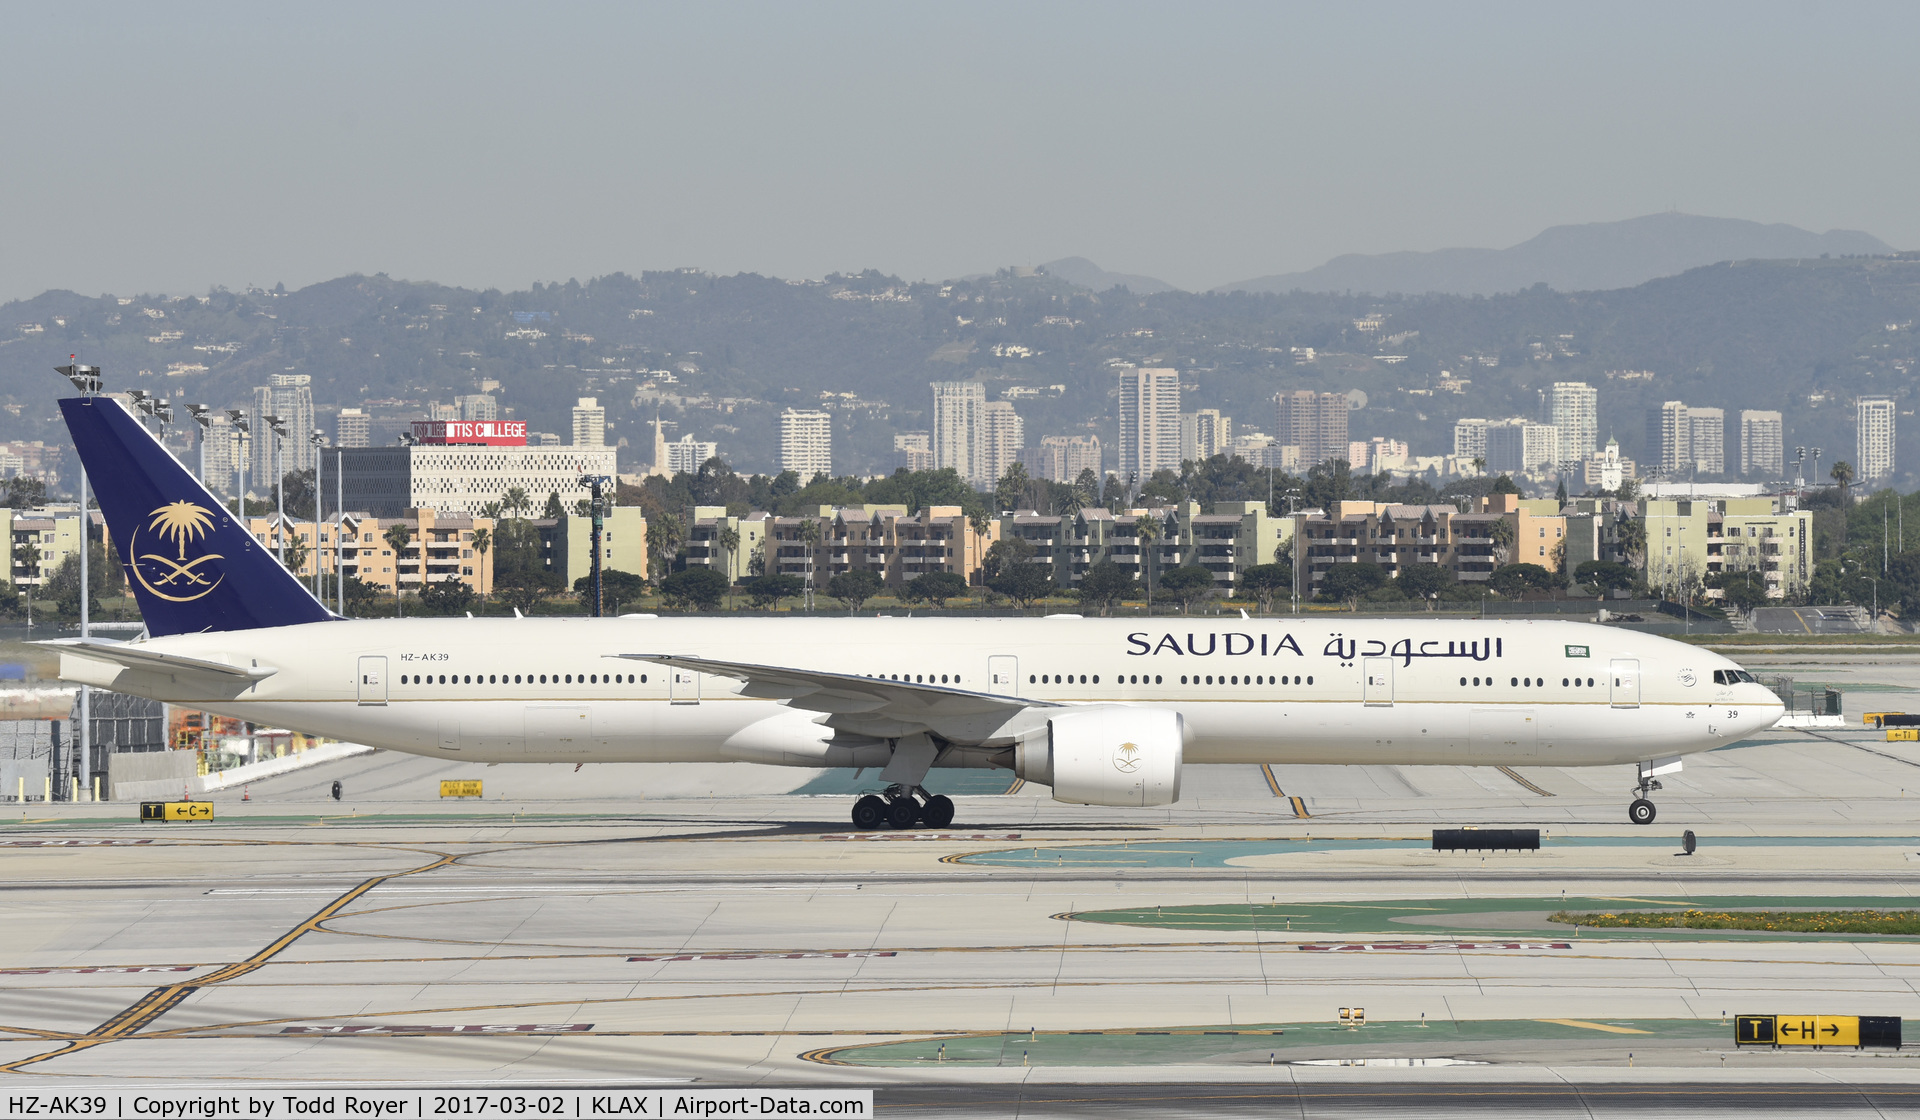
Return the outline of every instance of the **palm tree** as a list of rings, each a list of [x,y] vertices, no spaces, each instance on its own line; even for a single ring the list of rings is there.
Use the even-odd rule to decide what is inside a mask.
[[[486,565],[488,553],[491,547],[493,534],[491,530],[483,527],[475,529],[473,533],[472,542],[480,560],[480,575],[477,581],[484,587],[490,587],[490,582],[487,578]],[[485,596],[483,595],[482,600],[484,605]],[[497,503],[487,503],[492,506]]]
[[[975,538],[976,553],[984,557],[985,547],[985,539],[993,525],[993,519],[989,511],[983,507],[973,511],[968,516],[968,525]],[[971,575],[971,569],[967,574]]]
[[[1477,456],[1472,459],[1472,465],[1477,475],[1484,475],[1486,470],[1487,461],[1484,456]]]
[[[726,556],[726,563],[722,571],[728,576],[728,609],[732,608],[732,597],[734,582],[733,559],[741,543],[741,538],[737,527],[727,522],[715,534],[714,542]]]
[[[506,513],[514,519],[522,519],[532,507],[531,500],[528,493],[523,487],[515,486],[507,490],[501,503]]]
[[[1851,464],[1844,460],[1836,460],[1830,471],[1830,476],[1840,488],[1843,504],[1850,502],[1850,486],[1855,478],[1855,472]]]
[[[383,535],[394,555],[394,566],[396,611],[397,617],[403,614],[401,603],[400,558],[411,540],[413,533],[412,528],[404,522],[396,522],[385,530]],[[423,565],[423,586],[424,584],[424,563]]]
[[[1161,526],[1157,519],[1150,514],[1140,514],[1136,522],[1136,531],[1140,549],[1141,576],[1146,585],[1146,602],[1148,613],[1151,613],[1153,585],[1152,581],[1153,567],[1151,556],[1153,543],[1159,538]]]
[[[817,550],[823,539],[823,530],[820,522],[814,518],[807,518],[800,523],[799,536],[806,548],[807,562],[806,586],[807,590],[807,601],[810,607],[814,588]]]

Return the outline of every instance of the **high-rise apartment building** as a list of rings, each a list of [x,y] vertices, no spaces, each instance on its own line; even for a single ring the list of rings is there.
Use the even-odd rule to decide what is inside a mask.
[[[789,409],[781,414],[780,458],[782,471],[796,471],[804,484],[821,475],[831,476],[831,414],[823,411]]]
[[[935,469],[930,431],[910,431],[895,434],[893,439],[894,467],[916,472]]]
[[[336,426],[334,446],[338,448],[355,448],[371,446],[371,418],[363,408],[342,408],[336,415]]]
[[[980,411],[978,464],[984,488],[995,483],[1016,463],[1025,444],[1023,422],[1009,401],[994,401],[985,403]]]
[[[1693,465],[1688,408],[1681,401],[1668,401],[1647,410],[1646,433],[1646,460],[1653,470],[1664,473],[1682,472]]]
[[[1517,418],[1487,425],[1485,432],[1485,457],[1488,470],[1498,472],[1526,472],[1554,468],[1560,460],[1559,429],[1552,425]]]
[[[1124,367],[1119,372],[1118,435],[1118,456],[1117,469],[1123,480],[1132,485],[1143,483],[1160,469],[1179,470],[1181,449],[1180,384],[1178,372],[1173,369]]]
[[[1586,382],[1556,382],[1550,387],[1548,395],[1550,422],[1559,432],[1559,453],[1564,461],[1582,461],[1597,448],[1597,390]]]
[[[458,419],[465,421],[495,421],[499,419],[499,412],[497,400],[493,395],[484,393],[464,395],[455,398],[459,413]]]
[[[976,381],[931,382],[934,399],[931,450],[935,469],[951,468],[962,478],[978,489],[982,484],[982,472],[977,462],[980,415],[986,403],[985,386]]]
[[[572,442],[573,446],[592,447],[605,446],[605,409],[598,405],[597,398],[581,397],[572,411]]]
[[[702,464],[717,456],[717,443],[710,441],[698,441],[688,432],[677,441],[666,443],[665,448],[667,469],[674,474],[698,472]]]
[[[437,402],[430,402],[427,408],[427,419],[435,421],[457,421],[461,419],[460,410],[458,403],[449,404]]]
[[[1724,412],[1721,408],[1689,407],[1687,411],[1691,459],[1696,475],[1716,475],[1724,473],[1725,466],[1724,445]]]
[[[1276,397],[1276,440],[1282,444],[1292,444],[1300,447],[1302,465],[1309,467],[1347,455],[1349,442],[1348,424],[1350,405],[1345,394],[1297,390],[1278,393]]]
[[[1455,456],[1466,460],[1486,458],[1488,429],[1491,422],[1484,418],[1461,418],[1454,424],[1453,447]]]
[[[1740,465],[1742,475],[1773,479],[1781,477],[1784,472],[1784,435],[1782,414],[1777,411],[1743,410],[1740,414],[1741,429],[1740,442]]]
[[[1228,453],[1232,446],[1232,418],[1222,416],[1218,409],[1203,409],[1181,415],[1182,432],[1180,457],[1184,461],[1199,461]]]
[[[1037,447],[1025,450],[1020,457],[1030,476],[1063,483],[1076,482],[1083,470],[1091,470],[1097,480],[1102,474],[1101,446],[1097,436],[1089,434],[1073,436],[1044,436]]]
[[[1897,465],[1895,437],[1896,405],[1892,399],[1884,397],[1863,397],[1856,401],[1857,427],[1855,477],[1862,483],[1883,481],[1892,478]]]
[[[252,437],[252,456],[249,468],[249,487],[253,488],[257,478],[262,486],[271,486],[275,476],[275,442],[265,417],[272,415],[284,421],[284,435],[280,440],[278,469],[281,474],[312,469],[317,458],[312,436],[316,428],[310,374],[275,374],[270,377],[269,385],[254,388],[249,420]]]
[[[216,413],[211,419],[210,427],[203,429],[201,438],[205,441],[205,474],[203,481],[210,490],[217,494],[232,493],[237,466],[245,461],[246,448],[239,430],[224,415]]]

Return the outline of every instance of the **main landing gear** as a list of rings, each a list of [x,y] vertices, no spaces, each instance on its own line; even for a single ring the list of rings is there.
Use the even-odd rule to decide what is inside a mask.
[[[916,786],[910,789],[902,785],[892,785],[881,795],[866,794],[857,800],[852,810],[851,817],[854,828],[861,831],[871,831],[886,828],[907,830],[919,823],[931,828],[943,828],[952,823],[956,808],[951,799],[943,795],[931,795],[922,787]]]
[[[1649,793],[1663,788],[1660,782],[1642,775],[1639,779],[1634,791],[1638,795],[1631,802],[1628,809],[1629,822],[1638,825],[1647,825],[1654,822],[1656,815],[1656,807],[1648,797]]]

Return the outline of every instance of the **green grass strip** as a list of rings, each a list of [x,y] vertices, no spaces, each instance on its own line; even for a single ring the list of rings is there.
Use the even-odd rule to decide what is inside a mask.
[[[1596,928],[1711,929],[1809,933],[1920,934],[1920,911],[1841,910],[1809,912],[1787,911],[1721,911],[1688,909],[1676,911],[1611,913],[1577,913],[1561,910],[1549,916],[1551,922]]]

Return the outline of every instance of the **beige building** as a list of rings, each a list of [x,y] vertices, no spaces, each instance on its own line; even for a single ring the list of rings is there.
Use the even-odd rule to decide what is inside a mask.
[[[409,510],[427,508],[468,515],[482,514],[490,503],[502,503],[514,487],[524,491],[538,514],[551,494],[558,494],[564,508],[571,509],[590,492],[579,480],[588,476],[618,476],[615,447],[440,445],[398,445],[344,450],[341,457],[341,481],[346,509],[367,511],[379,517],[402,517]],[[334,457],[329,456],[326,486],[334,488]]]
[[[1278,443],[1299,446],[1302,466],[1311,467],[1336,458],[1342,458],[1348,453],[1350,404],[1345,394],[1295,390],[1276,394],[1276,421],[1275,438]]]
[[[1810,581],[1812,566],[1811,510],[1780,510],[1772,497],[1702,500],[1646,500],[1641,507],[1647,543],[1645,571],[1648,584],[1672,596],[1703,584],[1709,576],[1753,572],[1766,581],[1768,597],[1779,598],[1800,593]]]
[[[572,444],[577,447],[597,448],[605,445],[606,412],[594,397],[581,397],[572,411]]]
[[[1141,369],[1129,366],[1119,370],[1117,470],[1123,483],[1135,486],[1145,482],[1159,469],[1179,471],[1181,446],[1180,382],[1177,370],[1162,368]]]
[[[782,471],[796,472],[804,485],[822,474],[831,478],[832,468],[831,437],[832,416],[827,411],[801,410],[788,408],[780,416],[780,463]]]
[[[1784,474],[1784,434],[1782,414],[1778,411],[1744,410],[1740,413],[1741,432],[1740,441],[1740,467],[1742,476],[1776,479]]]

